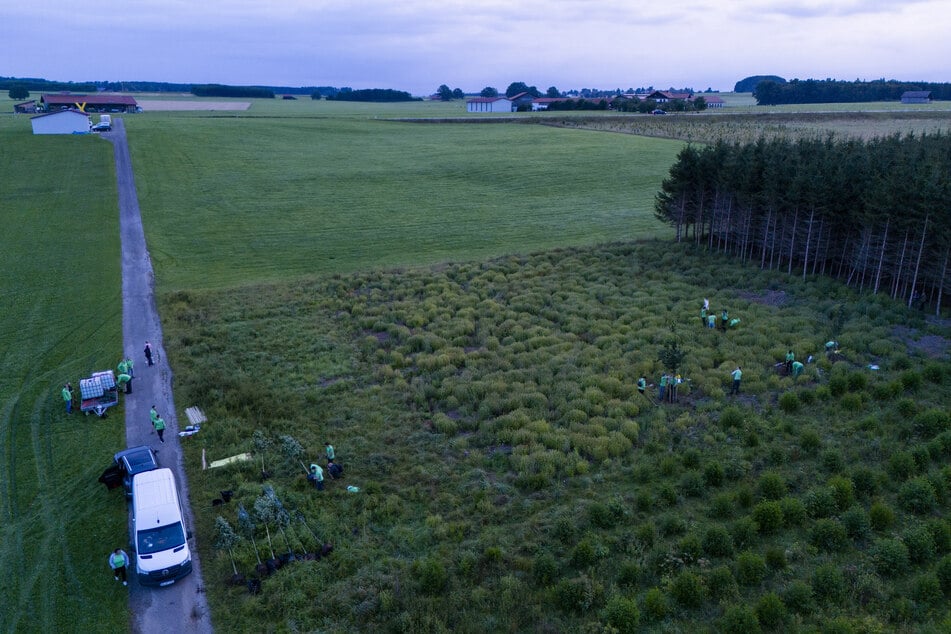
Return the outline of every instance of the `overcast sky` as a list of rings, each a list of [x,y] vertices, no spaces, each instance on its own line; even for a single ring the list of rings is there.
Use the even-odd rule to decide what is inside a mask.
[[[743,77],[761,74],[803,79],[951,81],[951,0],[728,0],[718,3],[693,0],[311,0],[5,0],[0,7],[0,76],[37,77],[62,81],[149,81],[284,86],[349,86],[353,88],[392,88],[424,96],[442,84],[474,93],[489,85],[502,91],[515,80],[545,89],[671,87],[729,91]]]

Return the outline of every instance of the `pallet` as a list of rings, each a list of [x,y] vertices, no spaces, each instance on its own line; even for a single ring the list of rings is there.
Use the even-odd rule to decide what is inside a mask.
[[[185,413],[191,425],[200,425],[208,421],[203,412],[198,407],[194,406],[186,409]]]

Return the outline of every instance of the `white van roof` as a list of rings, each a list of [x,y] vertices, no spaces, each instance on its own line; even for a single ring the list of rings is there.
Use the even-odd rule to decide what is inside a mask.
[[[167,468],[163,468],[136,474],[133,479],[132,491],[137,529],[142,530],[150,527],[163,526],[174,522],[181,521],[180,510],[174,476],[171,470]]]

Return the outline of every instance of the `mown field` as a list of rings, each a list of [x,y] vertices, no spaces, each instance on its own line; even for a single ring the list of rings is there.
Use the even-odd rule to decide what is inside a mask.
[[[735,267],[710,256],[633,243],[638,237],[668,235],[652,218],[653,197],[680,143],[587,131],[511,125],[421,125],[380,119],[431,115],[425,107],[256,102],[248,114],[146,114],[126,117],[147,237],[156,270],[179,403],[201,403],[213,420],[185,447],[215,623],[223,631],[591,630],[636,626],[661,631],[740,625],[843,631],[939,630],[946,625],[947,485],[947,359],[927,360],[905,341],[946,341],[947,327],[931,326],[880,299],[858,298],[828,282],[801,284]],[[4,489],[7,518],[67,534],[62,557],[40,557],[10,537],[18,528],[5,524],[3,561],[24,564],[29,573],[7,581],[6,595],[37,600],[36,611],[7,607],[1,623],[15,630],[45,629],[125,613],[108,573],[82,579],[53,568],[72,556],[99,575],[125,510],[94,481],[122,435],[118,429],[79,425],[43,444],[42,420],[57,421],[59,376],[110,365],[120,346],[118,249],[110,148],[91,139],[34,140],[26,118],[2,118],[4,177],[22,185],[0,192],[0,210],[54,247],[43,263],[11,234],[0,253],[27,273],[6,278],[4,292],[27,310],[4,318],[5,366],[15,370],[2,389],[3,404],[35,403],[28,431],[14,405],[6,408]],[[297,563],[264,580],[260,596],[225,584],[233,571],[226,551],[213,550],[219,513],[238,529],[237,504],[252,510],[262,493],[258,466],[200,473],[196,468],[201,447],[214,459],[251,449],[264,460],[291,524],[269,527],[275,553],[312,551],[323,541],[335,544],[330,559]],[[632,389],[640,372],[656,382],[658,350],[673,336],[686,350],[682,404],[655,409]],[[790,344],[802,355],[822,346],[832,306],[845,305],[844,362],[815,364],[797,384],[773,374],[773,364]],[[316,498],[294,460],[316,458],[325,439],[336,445],[358,494],[347,494],[334,482]],[[723,335],[692,328],[703,295],[742,318],[742,329]],[[74,243],[79,205],[102,212],[92,236]],[[69,486],[54,487],[45,475],[64,454],[72,458]],[[723,395],[735,362],[747,367],[742,398]],[[49,338],[89,319],[101,330],[77,333],[70,349]],[[233,552],[243,574],[254,575],[254,552],[241,540]],[[44,275],[47,270],[70,271],[78,290],[67,306],[70,288]],[[259,520],[254,534],[259,556],[269,558],[268,531]],[[46,455],[16,480],[24,449]],[[790,302],[778,308],[756,298],[783,289]],[[220,490],[233,488],[238,498],[227,507],[211,507]],[[93,155],[64,171],[79,142]],[[24,220],[12,214],[25,205],[43,211]],[[39,344],[19,342],[34,327]]]
[[[104,421],[74,413],[67,418],[59,390],[69,380],[78,396],[79,379],[96,370],[112,367],[122,350],[118,220],[112,146],[93,138],[33,137],[8,117],[0,118],[0,214],[5,230],[0,237],[0,437],[0,508],[2,519],[0,601],[0,630],[5,632],[122,631],[126,626],[127,593],[115,586],[105,561],[111,549],[127,544],[126,505],[95,480],[126,441],[121,409]]]
[[[148,243],[161,289],[212,287],[326,271],[350,271],[379,266],[400,266],[482,258],[512,252],[667,232],[652,216],[653,195],[680,146],[675,142],[515,125],[431,125],[351,118],[253,118],[205,117],[172,127],[164,120],[126,118]]]
[[[207,583],[219,629],[251,631],[729,631],[940,632],[950,625],[947,599],[951,586],[949,371],[947,325],[934,325],[883,297],[862,297],[830,281],[803,281],[736,265],[727,259],[658,242],[566,249],[416,270],[330,275],[224,291],[182,291],[165,296],[166,334],[183,401],[201,403],[213,422],[186,445],[187,462],[255,451],[255,462],[197,473],[191,480]],[[661,350],[675,340],[684,354],[679,403],[657,405],[634,388],[639,375],[658,382]],[[322,456],[324,441],[334,444],[346,476],[319,493],[306,483],[301,465]],[[738,329],[722,332],[700,328],[701,298],[741,319]],[[258,525],[227,549],[214,550],[219,516],[240,535],[242,507]],[[292,562],[270,575],[255,572],[261,560],[316,552],[327,542],[335,548],[325,559]],[[799,379],[782,376],[776,366],[788,349],[817,359]],[[245,578],[264,578],[260,595],[230,583],[235,567]],[[286,519],[268,518],[265,485],[280,499]],[[729,397],[730,371],[744,367],[741,395]],[[843,346],[841,356],[827,360],[822,344],[835,335]],[[236,493],[228,505],[212,506],[223,489]]]

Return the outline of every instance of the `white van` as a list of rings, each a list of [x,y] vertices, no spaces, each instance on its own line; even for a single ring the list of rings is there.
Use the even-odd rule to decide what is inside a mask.
[[[132,481],[132,537],[139,583],[143,585],[166,586],[189,574],[193,568],[182,510],[173,473],[168,467],[136,474]]]

